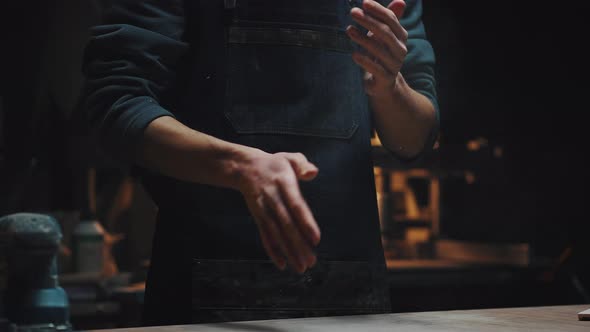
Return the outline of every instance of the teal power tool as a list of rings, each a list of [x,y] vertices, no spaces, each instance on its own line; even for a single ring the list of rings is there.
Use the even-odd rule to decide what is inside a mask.
[[[54,218],[46,215],[27,213],[17,213],[0,218],[0,302],[0,320],[5,330],[19,332],[38,332],[71,331],[71,326],[69,322],[69,304],[66,292],[58,285],[57,264],[57,255],[62,234],[59,225]]]

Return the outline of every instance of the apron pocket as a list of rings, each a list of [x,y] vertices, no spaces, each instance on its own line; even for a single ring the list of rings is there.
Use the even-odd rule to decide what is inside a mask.
[[[238,134],[285,134],[345,139],[351,138],[358,129],[361,110],[366,108],[367,99],[362,90],[362,70],[351,60],[349,40],[341,31],[319,31],[291,28],[283,28],[268,24],[263,26],[251,27],[228,26],[228,67],[224,114]]]
[[[288,316],[293,317],[352,314],[365,314],[389,312],[389,295],[384,270],[367,262],[349,261],[332,261],[318,260],[316,266],[301,275],[288,271],[280,271],[268,260],[204,260],[194,259],[193,264],[192,301],[194,317],[203,317],[203,315],[213,315],[220,319],[225,314],[229,316],[265,319]]]

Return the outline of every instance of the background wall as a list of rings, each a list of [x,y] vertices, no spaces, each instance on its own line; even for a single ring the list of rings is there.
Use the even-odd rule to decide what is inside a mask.
[[[463,226],[475,237],[503,239],[528,239],[539,242],[539,250],[555,250],[569,241],[586,242],[573,239],[579,236],[585,238],[588,228],[586,194],[588,177],[583,158],[586,153],[586,123],[582,120],[588,110],[586,99],[588,91],[588,59],[583,47],[587,38],[588,24],[584,15],[589,6],[579,2],[544,4],[534,1],[497,2],[424,0],[424,21],[437,55],[437,73],[442,122],[441,146],[454,150],[461,149],[467,141],[481,137],[485,138],[490,146],[502,147],[503,159],[494,163],[478,163],[477,159],[441,153],[441,166],[450,169],[465,167],[475,170],[480,176],[480,190],[473,196],[463,198],[474,204],[465,204],[472,216],[479,216],[478,223],[472,219]],[[460,197],[459,191],[454,198],[451,193],[449,199]]]

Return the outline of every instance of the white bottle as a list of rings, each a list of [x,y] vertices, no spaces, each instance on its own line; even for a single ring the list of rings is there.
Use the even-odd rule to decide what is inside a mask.
[[[73,231],[72,246],[74,270],[77,273],[93,273],[100,274],[103,269],[104,259],[103,255],[105,240],[105,231],[101,224],[95,220],[90,219],[88,220],[81,220]]]

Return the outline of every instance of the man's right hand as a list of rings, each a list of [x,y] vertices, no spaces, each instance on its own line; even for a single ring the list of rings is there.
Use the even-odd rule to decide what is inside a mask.
[[[235,189],[242,193],[251,213],[255,219],[266,251],[278,268],[284,269],[287,263],[300,274],[317,262],[313,249],[320,241],[320,230],[307,204],[301,195],[298,180],[310,181],[317,175],[318,169],[300,153],[282,153],[270,154],[261,150],[221,140],[187,127],[173,118],[165,116],[156,119],[145,129],[137,160],[143,166],[181,180]]]
[[[318,172],[317,167],[310,163],[302,153],[282,153],[270,154],[254,148],[248,155],[248,160],[237,165],[239,177],[237,184],[237,188],[243,195],[250,211],[256,221],[265,250],[276,266],[282,270],[289,264],[296,272],[301,273],[316,263],[316,257],[312,249],[320,242],[320,231],[312,213],[301,194],[298,180],[309,181],[315,178]]]

